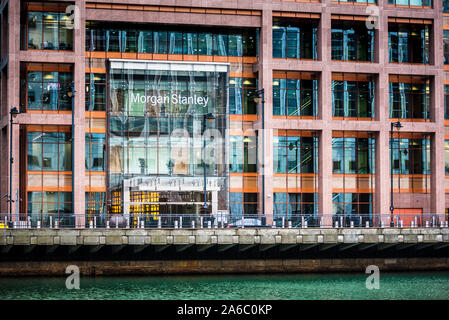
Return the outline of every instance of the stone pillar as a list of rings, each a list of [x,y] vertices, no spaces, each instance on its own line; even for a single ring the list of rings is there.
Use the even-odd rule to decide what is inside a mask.
[[[320,96],[318,112],[318,118],[322,121],[323,125],[319,139],[318,166],[318,204],[319,210],[323,223],[323,227],[332,227],[332,217],[333,213],[332,202],[332,131],[331,127],[332,123],[332,94],[331,90],[332,72],[330,65],[331,59],[331,15],[326,5],[322,12],[318,31],[318,49],[319,47],[318,57],[323,63],[323,67],[320,79]],[[331,2],[327,0],[325,2],[328,6]]]
[[[85,17],[86,11],[85,6],[85,2],[80,0],[76,0],[75,4],[79,13],[79,21],[75,22],[74,37],[75,64],[74,71],[75,93],[74,100],[73,123],[74,141],[72,141],[72,151],[74,154],[75,163],[72,163],[73,195],[74,204],[72,204],[73,210],[76,215],[76,225],[79,227],[84,227],[85,221],[85,157]],[[75,20],[77,18],[75,13]]]
[[[265,98],[264,115],[264,132],[258,130],[258,171],[259,213],[266,215],[266,224],[271,224],[273,220],[273,158],[271,133],[272,105],[272,12],[271,5],[264,5],[262,13],[262,27],[260,33],[259,55],[260,59],[259,64],[259,89],[264,89]],[[258,129],[262,129],[262,113],[260,109],[258,120],[254,126]],[[259,108],[262,108],[262,104],[259,102]]]

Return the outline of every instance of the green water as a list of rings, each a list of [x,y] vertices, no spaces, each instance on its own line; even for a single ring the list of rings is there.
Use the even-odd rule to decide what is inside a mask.
[[[234,299],[238,300],[245,299],[342,299],[346,300],[361,299],[449,299],[449,272],[416,272],[412,273],[380,273],[380,289],[368,290],[365,285],[367,274],[296,274],[274,275],[228,275],[137,277],[119,277],[85,278],[81,277],[79,290],[68,290],[65,285],[65,278],[0,278],[0,299],[90,299],[94,300],[111,299],[129,299],[133,300],[146,299],[213,299],[225,300]]]

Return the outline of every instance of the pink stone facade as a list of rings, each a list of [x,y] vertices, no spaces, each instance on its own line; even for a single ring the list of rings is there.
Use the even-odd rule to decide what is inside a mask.
[[[331,60],[331,14],[367,16],[367,5],[336,4],[328,0],[324,0],[319,3],[267,0],[121,0],[59,1],[75,4],[80,10],[80,28],[74,31],[74,51],[70,53],[29,51],[20,50],[20,0],[3,0],[0,6],[2,27],[8,26],[8,30],[2,34],[1,63],[1,133],[0,146],[1,150],[0,195],[8,194],[9,178],[9,109],[13,106],[19,106],[20,92],[20,63],[25,62],[45,62],[74,64],[75,96],[74,125],[75,139],[73,146],[74,211],[81,214],[85,209],[85,67],[85,21],[98,21],[142,22],[191,25],[260,27],[259,61],[253,64],[253,71],[259,76],[259,87],[265,89],[265,148],[259,147],[259,159],[265,159],[265,193],[261,192],[262,175],[260,167],[258,179],[260,202],[264,201],[267,216],[273,213],[273,137],[269,129],[289,129],[312,130],[319,132],[319,213],[332,213],[332,132],[344,130],[351,131],[368,131],[376,133],[376,144],[375,213],[389,214],[390,198],[389,136],[390,129],[388,91],[389,74],[430,76],[433,80],[431,91],[431,122],[404,122],[401,132],[412,132],[429,133],[431,137],[431,194],[395,194],[395,208],[422,208],[424,213],[444,213],[449,206],[449,194],[445,194],[444,143],[445,137],[443,92],[445,78],[443,60],[443,23],[442,0],[434,0],[433,9],[396,8],[388,5],[388,0],[378,0],[379,26],[375,34],[375,63],[341,62]],[[273,71],[314,71],[320,74],[320,97],[317,120],[281,120],[272,118],[272,87]],[[320,15],[318,34],[318,61],[272,58],[272,28],[273,12],[294,13],[314,13]],[[333,72],[368,73],[377,75],[375,121],[345,121],[332,119],[332,104],[331,81]],[[423,19],[432,19],[431,52],[430,65],[420,65],[388,63],[388,17]],[[178,8],[243,10],[260,12],[260,15],[253,15],[198,12],[133,10],[125,6],[121,9],[92,8],[91,4],[149,6],[162,6]],[[20,114],[13,122],[21,125],[71,125],[72,117],[68,114]],[[20,151],[19,125],[12,127],[14,137],[12,155],[15,160],[12,172],[12,189],[14,194],[20,183],[20,171],[26,169],[19,166]],[[1,202],[1,212],[8,212],[7,202],[4,197]],[[260,119],[253,124],[256,129],[262,126]],[[17,210],[13,204],[13,214]]]

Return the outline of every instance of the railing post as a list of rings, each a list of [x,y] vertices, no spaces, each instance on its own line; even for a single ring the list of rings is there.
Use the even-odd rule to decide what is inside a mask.
[[[288,228],[292,228],[292,221],[290,220],[288,220]]]
[[[210,230],[211,226],[211,221],[209,219],[208,223],[208,227]]]
[[[39,219],[37,222],[37,228],[40,229],[41,227],[41,222]]]
[[[385,224],[384,225],[384,221],[381,221],[381,228],[384,228]]]
[[[403,221],[401,218],[399,221],[399,227],[402,228],[403,228]]]
[[[57,219],[55,222],[55,228],[59,228],[59,222]],[[30,229],[31,227],[31,221],[29,221]]]
[[[110,227],[110,222],[108,219],[106,222],[106,228],[109,229]]]
[[[158,217],[158,223],[157,224],[159,229],[162,227],[161,218],[162,217]]]
[[[425,227],[428,228],[429,228],[429,223],[428,219],[425,223]]]
[[[435,216],[432,216],[432,227],[435,227],[435,221],[436,223],[435,219]]]
[[[193,220],[192,219],[191,223],[193,230],[195,227],[195,221]]]
[[[145,227],[145,221],[143,220],[141,220],[141,225],[140,225],[143,230]]]
[[[203,228],[203,218],[201,215],[200,220],[200,225],[201,223],[200,228]]]
[[[50,216],[49,219],[49,227],[52,228],[53,226],[52,220],[52,216]]]
[[[319,226],[321,229],[323,226],[323,221],[322,217],[320,217]]]
[[[344,217],[340,216],[340,227],[343,227],[343,218]]]
[[[174,228],[177,229],[178,227],[178,220],[174,220]]]
[[[365,224],[365,227],[368,228],[370,227],[370,224],[368,219]]]
[[[286,227],[285,226],[285,217],[282,217],[282,228]]]
[[[414,226],[417,227],[418,227],[417,218],[417,216],[415,216],[414,221]]]
[[[350,228],[354,228],[354,221],[350,221]]]
[[[180,215],[179,220],[180,228],[182,228],[183,222],[183,217],[181,216]]]
[[[92,229],[93,227],[93,222],[91,219],[89,222],[89,228]]]
[[[308,228],[308,221],[305,221],[304,224],[304,228]]]

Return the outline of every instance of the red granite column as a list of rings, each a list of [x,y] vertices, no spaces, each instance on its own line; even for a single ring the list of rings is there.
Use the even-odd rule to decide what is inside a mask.
[[[445,209],[445,182],[444,153],[444,102],[443,98],[444,94],[444,67],[442,41],[443,35],[443,24],[441,12],[442,12],[442,1],[438,0],[434,0],[434,15],[433,36],[431,39],[431,53],[433,56],[433,61],[436,72],[433,83],[433,89],[431,92],[431,120],[435,122],[436,128],[434,136],[432,137],[431,150],[431,208],[430,213],[435,213],[440,215],[440,219],[444,219]]]
[[[20,36],[10,36],[8,43],[9,48],[8,61],[7,97],[6,106],[7,109],[6,116],[8,120],[8,128],[7,132],[8,136],[8,173],[9,171],[9,156],[11,156],[11,151],[9,148],[10,135],[9,114],[11,108],[15,107],[20,110],[19,100],[20,82],[20,63],[18,58],[18,54],[20,49]],[[14,201],[16,200],[16,193],[19,187],[19,183],[20,169],[19,165],[20,149],[20,132],[18,123],[20,122],[20,115],[14,119],[13,131],[12,154],[14,161],[11,172],[8,175],[12,174],[12,189],[8,191]],[[8,9],[9,19],[9,35],[20,35],[20,3],[17,1],[10,1]],[[16,202],[13,201],[11,210],[14,222],[18,217],[18,213],[16,209]]]
[[[380,126],[376,139],[376,149],[375,153],[376,167],[375,184],[374,207],[374,224],[380,224],[379,215],[385,226],[389,225],[390,220],[389,216],[390,198],[390,156],[389,141],[390,137],[389,132],[390,128],[389,117],[389,77],[385,68],[388,63],[388,18],[383,11],[388,5],[386,0],[379,0],[379,7],[378,28],[376,31],[376,52],[377,61],[381,70],[378,76],[376,95],[376,121],[378,121]]]
[[[74,73],[75,89],[76,91],[74,105],[74,127],[71,129],[74,130],[74,142],[72,142],[72,146],[74,154],[73,173],[72,179],[74,179],[73,188],[74,198],[73,209],[75,214],[77,215],[76,222],[77,227],[84,227],[85,222],[85,218],[84,214],[85,210],[85,133],[85,46],[85,2],[80,0],[76,0],[75,5],[79,11],[79,23],[75,23],[74,35],[75,61]]]
[[[264,132],[259,131],[258,142],[259,140],[258,156],[259,176],[258,180],[259,202],[259,209],[261,213],[266,215],[266,224],[272,224],[273,218],[273,163],[272,130],[271,122],[272,116],[272,13],[271,6],[266,5],[262,12],[262,27],[260,32],[259,71],[259,88],[264,88],[265,99],[264,116]],[[256,125],[258,128],[262,128],[262,114],[260,111],[259,116],[259,120]],[[264,189],[263,186],[263,180],[264,178]],[[262,104],[259,104],[261,109]],[[262,143],[265,146],[262,148]]]
[[[332,202],[332,110],[332,94],[331,90],[332,72],[330,64],[331,62],[331,15],[327,7],[322,11],[318,32],[319,59],[323,62],[323,67],[320,79],[319,90],[320,99],[319,100],[319,108],[318,117],[322,120],[323,126],[319,137],[318,168],[318,184],[319,188],[318,193],[318,204],[324,227],[332,227],[332,217],[333,213]],[[326,6],[330,4],[329,0],[325,1]]]

